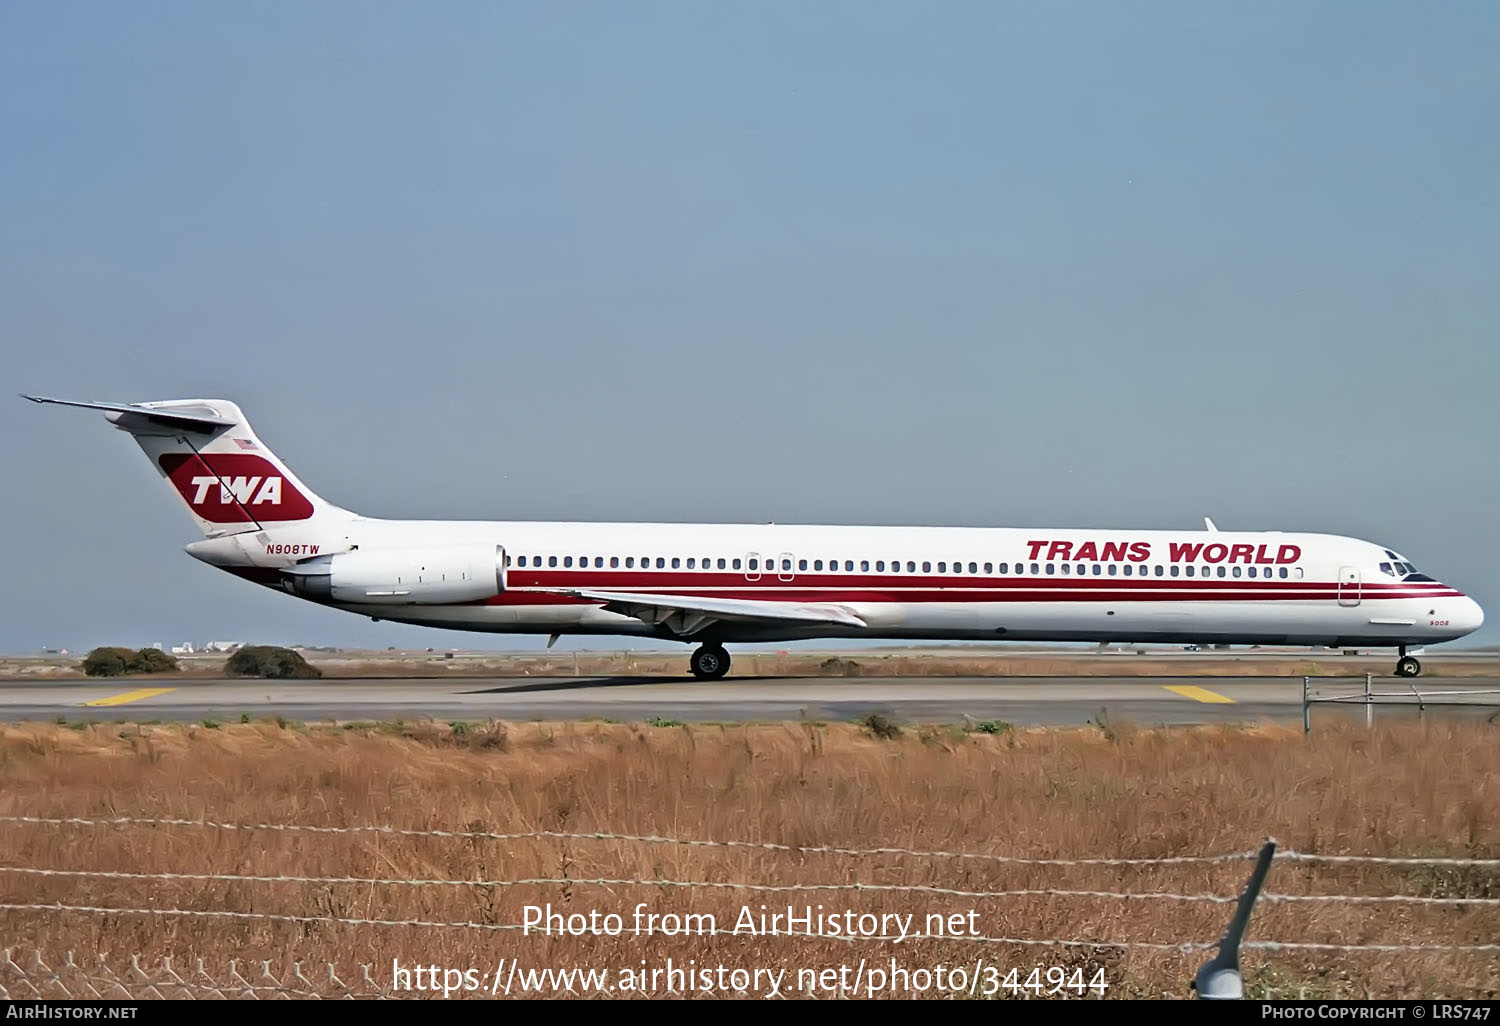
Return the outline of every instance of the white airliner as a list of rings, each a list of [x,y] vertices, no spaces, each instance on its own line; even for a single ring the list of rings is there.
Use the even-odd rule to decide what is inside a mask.
[[[195,518],[205,537],[186,546],[191,556],[244,578],[315,602],[373,618],[449,629],[552,635],[639,635],[697,643],[689,668],[699,678],[718,679],[730,669],[725,643],[827,638],[1206,643],[1387,647],[1398,649],[1397,675],[1416,676],[1421,666],[1408,649],[1463,637],[1482,626],[1483,610],[1461,592],[1419,572],[1403,555],[1377,544],[1333,535],[1280,533],[1200,532],[912,527],[383,520],[366,518],[315,496],[261,441],[235,403],[214,398],[113,405],[26,396],[34,401],[97,409],[134,437]]]

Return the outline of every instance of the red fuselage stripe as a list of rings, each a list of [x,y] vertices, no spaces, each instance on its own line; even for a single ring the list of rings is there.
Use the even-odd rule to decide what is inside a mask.
[[[735,598],[779,602],[865,602],[888,603],[989,602],[1159,602],[1330,601],[1357,595],[1363,600],[1460,597],[1462,593],[1439,583],[1364,582],[1359,584],[1275,579],[1210,579],[1039,576],[986,577],[911,575],[844,575],[800,573],[791,580],[781,580],[773,573],[748,580],[743,573],[622,571],[605,569],[542,571],[516,568],[508,572],[508,591],[486,601],[506,605],[592,602],[530,589],[569,589],[619,591],[706,598]]]

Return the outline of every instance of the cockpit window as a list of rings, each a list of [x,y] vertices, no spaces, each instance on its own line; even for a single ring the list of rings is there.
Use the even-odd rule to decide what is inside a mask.
[[[1413,564],[1400,558],[1398,554],[1386,550],[1386,554],[1394,557],[1391,563],[1381,562],[1378,567],[1382,572],[1401,579],[1405,582],[1431,582],[1435,583],[1435,579],[1419,572]]]

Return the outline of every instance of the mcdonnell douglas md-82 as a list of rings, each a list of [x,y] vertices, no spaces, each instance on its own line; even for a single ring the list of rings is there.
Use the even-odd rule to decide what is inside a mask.
[[[385,520],[365,517],[328,503],[310,490],[261,442],[236,404],[215,398],[129,404],[81,402],[26,396],[34,401],[95,409],[137,441],[203,531],[185,550],[205,563],[294,596],[378,620],[472,631],[552,635],[639,635],[697,644],[689,668],[700,679],[719,679],[729,671],[726,644],[824,638],[1055,642],[1195,643],[1389,647],[1398,651],[1397,675],[1416,676],[1421,666],[1410,649],[1463,637],[1482,626],[1483,612],[1473,599],[1419,571],[1405,556],[1380,544],[1334,535],[1281,533],[1199,532],[915,527]]]

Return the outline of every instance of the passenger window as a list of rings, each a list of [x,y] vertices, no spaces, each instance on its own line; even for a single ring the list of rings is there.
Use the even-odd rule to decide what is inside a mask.
[[[526,557],[524,556],[519,557],[518,565],[522,567],[526,567]]]
[[[1221,565],[1217,567],[1217,576],[1221,578],[1226,577],[1226,568]]]
[[[983,566],[983,572],[988,575],[993,573],[993,564],[989,562],[985,562]]]
[[[860,568],[862,572],[868,572],[870,568],[870,564],[868,560],[862,560],[860,563]]]
[[[1177,565],[1173,565],[1170,569],[1170,576],[1174,577],[1178,577],[1180,572],[1180,567]]]
[[[1299,579],[1303,578],[1304,574],[1303,569],[1304,568],[1298,567],[1294,569],[1295,577]]]
[[[800,559],[798,566],[799,570],[804,571],[808,570],[808,561],[804,559]]]
[[[823,570],[823,560],[818,559],[814,561],[814,570],[819,571]]]
[[[635,558],[633,557],[625,557],[625,564],[626,568],[634,568]]]
[[[1113,563],[1108,564],[1108,573],[1112,576],[1117,575],[1118,571],[1118,565]]]
[[[573,562],[573,557],[568,556],[564,558],[564,567],[571,567]]]
[[[725,558],[721,557],[717,559],[717,568],[721,570],[726,569],[726,562]]]
[[[595,558],[595,568],[602,568],[604,565],[604,557],[600,556]]]
[[[784,558],[781,562],[783,571],[790,571],[792,567],[792,563],[790,558]]]
[[[1185,567],[1185,575],[1190,578],[1195,576],[1195,568],[1190,565]]]
[[[1164,569],[1161,565],[1157,565],[1154,570],[1155,576],[1160,577],[1164,576]]]
[[[1123,574],[1126,576],[1132,576],[1133,572],[1133,566],[1130,564],[1125,564],[1123,567]]]
[[[932,570],[932,565],[930,561],[924,561],[922,564],[922,573],[930,573]]]
[[[558,564],[558,559],[555,555],[548,557],[548,563],[549,567],[556,567]]]
[[[998,573],[1002,575],[1008,575],[1009,571],[1008,567],[1008,563],[1000,563],[998,566]]]
[[[1232,576],[1237,578],[1241,576],[1241,572],[1242,568],[1238,566],[1232,567]]]
[[[1054,573],[1055,565],[1049,562],[1046,566],[1046,573],[1050,575]]]
[[[846,560],[844,563],[844,568],[846,572],[852,572],[854,568],[854,564],[852,560]]]
[[[1092,573],[1096,576],[1102,575],[1102,564],[1096,564],[1093,564]]]
[[[618,568],[620,564],[619,557],[613,555],[610,559],[610,568]]]
[[[884,572],[885,568],[885,563],[882,559],[881,561],[876,561],[875,568],[877,572]]]
[[[686,565],[688,569],[695,569],[695,558],[690,556],[687,560]]]
[[[1030,563],[1030,573],[1034,575],[1039,573],[1039,564],[1035,563]]]
[[[656,557],[656,566],[658,569],[665,568],[665,557]]]
[[[937,565],[938,573],[945,573],[947,570],[947,565],[945,561],[940,561]]]
[[[908,573],[912,573],[916,571],[916,565],[914,561],[907,561],[906,566],[906,570]]]
[[[681,562],[679,557],[672,557],[671,561],[671,565],[673,569],[680,568]]]
[[[1067,563],[1061,564],[1062,572],[1065,574],[1071,574],[1071,564]]]
[[[1015,573],[1022,576],[1025,572],[1024,564],[1018,562],[1015,566]]]
[[[751,558],[748,563],[749,569],[753,571],[758,569],[758,558]]]
[[[731,565],[732,569],[738,570],[741,569],[741,558],[732,558]]]
[[[978,565],[974,562],[970,562],[968,565],[968,570],[971,575],[978,573]]]

